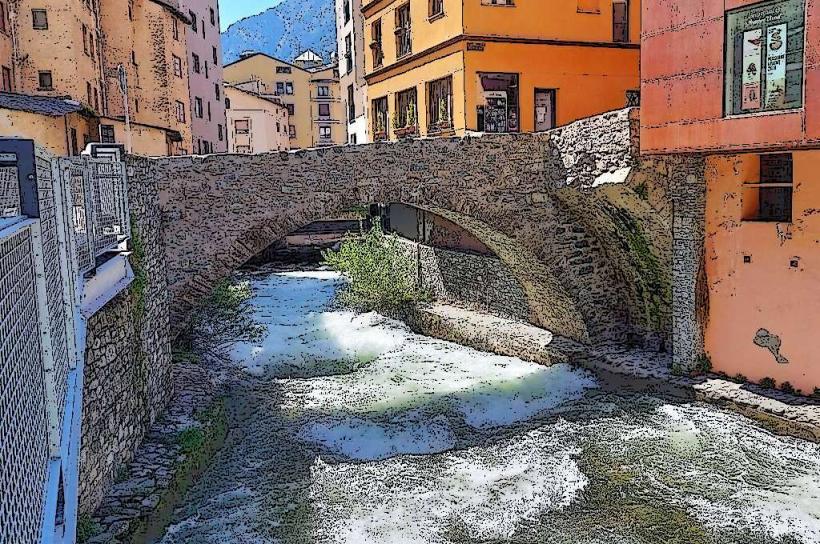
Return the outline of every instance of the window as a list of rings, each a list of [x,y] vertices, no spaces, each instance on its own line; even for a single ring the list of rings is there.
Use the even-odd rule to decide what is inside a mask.
[[[515,6],[514,0],[481,0],[481,5],[498,6]]]
[[[319,129],[320,139],[323,140],[327,140],[331,139],[332,135],[331,127],[329,126],[320,126]]]
[[[209,100],[207,103],[207,117],[209,122],[212,121],[212,114],[211,103]]]
[[[801,108],[803,104],[805,5],[805,0],[783,0],[773,3],[769,2],[728,12],[726,18],[725,115],[734,115]]]
[[[96,62],[96,55],[94,38],[92,33],[89,33],[89,37],[90,55],[91,56],[93,61]]]
[[[353,63],[352,40],[352,34],[345,35],[345,60],[346,72],[344,73],[349,73],[353,72]]]
[[[97,88],[93,88],[94,100],[94,105],[95,111],[100,112],[99,93]]]
[[[87,103],[91,108],[93,105],[93,97],[92,86],[90,82],[87,82]]]
[[[4,33],[8,33],[9,24],[8,19],[8,10],[6,2],[0,2],[0,32]]]
[[[349,23],[351,19],[351,4],[350,0],[344,0],[343,7],[344,16],[344,20],[345,24]]]
[[[194,32],[198,32],[198,24],[196,15],[193,11],[189,11],[189,13],[191,21],[191,28]]]
[[[89,56],[88,40],[88,33],[87,28],[85,24],[83,24],[81,28],[82,32],[83,44],[84,55]]]
[[[416,131],[418,118],[417,111],[417,92],[415,87],[408,89],[397,93],[395,99],[395,123],[394,127],[397,131],[412,132]]]
[[[201,98],[199,97],[195,97],[194,106],[194,112],[197,118],[203,118],[203,102]]]
[[[520,128],[519,119],[519,74],[503,73],[480,73],[477,75],[479,82],[478,88],[482,99],[477,107],[477,129],[484,132],[495,133],[518,132]]]
[[[350,123],[354,122],[356,117],[355,98],[355,94],[354,85],[350,84],[347,89],[347,98],[348,122]]]
[[[285,94],[288,95],[293,95],[294,93],[294,87],[292,82],[286,82],[285,85]]]
[[[293,125],[289,125],[288,128],[289,138],[296,138],[297,136],[296,127]]]
[[[218,51],[216,46],[212,46],[212,56],[213,64],[217,67],[219,63],[218,56]]]
[[[629,42],[629,4],[628,0],[613,0],[613,41],[615,42],[624,43]]]
[[[318,110],[320,118],[321,117],[329,117],[330,115],[330,105],[326,103],[321,103],[323,104],[319,104]]]
[[[382,30],[381,18],[371,24],[371,30],[372,40],[370,46],[372,52],[374,69],[375,68],[381,67],[383,63]]]
[[[183,77],[182,62],[181,58],[175,55],[172,55],[173,65],[173,71],[175,76],[181,78]]]
[[[212,8],[210,8],[210,19],[212,26],[215,26],[216,24],[216,14],[214,9]]]
[[[137,66],[137,62],[136,58],[135,51],[132,50],[131,53],[131,63],[132,65]]]
[[[176,107],[176,118],[179,123],[186,123],[186,118],[185,107],[184,103],[180,101],[176,101],[175,105]]]
[[[793,194],[793,158],[791,153],[780,153],[782,154],[760,155],[759,183],[745,183],[743,194],[743,221],[780,222],[792,222]]]
[[[381,97],[372,101],[372,124],[374,139],[375,141],[386,140],[388,136],[388,102],[387,97]]]
[[[75,156],[79,155],[79,148],[78,144],[77,131],[74,127],[70,129],[70,133],[71,155]]]
[[[13,91],[12,73],[10,68],[2,65],[2,91],[9,92]]]
[[[205,75],[206,79],[209,79],[209,64],[207,60],[206,60],[204,65],[205,69]]]
[[[53,90],[53,80],[51,71],[40,71],[38,74],[38,90]]]
[[[396,49],[398,58],[408,55],[412,52],[411,25],[410,8],[410,4],[408,3],[396,9],[395,14]]]
[[[194,73],[201,73],[201,69],[200,58],[196,53],[192,53],[193,69]]]
[[[443,15],[444,11],[444,0],[428,0],[428,14],[430,18],[438,16]]]
[[[284,82],[276,82],[276,94],[279,95],[283,95],[284,93]]]
[[[32,9],[32,14],[33,28],[39,30],[43,30],[48,29],[48,22],[47,11],[43,9]]]
[[[103,143],[115,143],[115,131],[113,125],[100,125],[100,141]]]
[[[222,124],[221,123],[217,125],[218,131],[217,130],[218,135],[218,139],[221,143],[224,139],[224,129]]]
[[[237,153],[244,154],[251,154],[252,150],[250,146],[242,145],[237,145],[235,149]]]
[[[452,128],[452,76],[427,83],[427,102],[428,132],[436,132]]]
[[[319,86],[317,90],[319,98],[320,97],[329,97],[330,95],[330,91],[329,86]]]
[[[177,18],[173,18],[172,21],[172,32],[173,38],[175,41],[179,41],[179,23]]]
[[[279,74],[288,74],[292,73],[292,71],[291,67],[283,66],[277,66],[276,69],[276,73]]]
[[[219,83],[215,83],[214,86],[215,96],[216,100],[221,100],[221,87]]]
[[[294,116],[295,114],[295,105],[293,104],[286,104],[286,108],[289,116]]]
[[[234,126],[236,134],[249,134],[250,130],[250,119],[238,119],[234,121]]]
[[[556,119],[555,101],[556,89],[542,89],[536,88],[534,96],[535,114],[534,125],[536,133],[549,130],[555,127]]]

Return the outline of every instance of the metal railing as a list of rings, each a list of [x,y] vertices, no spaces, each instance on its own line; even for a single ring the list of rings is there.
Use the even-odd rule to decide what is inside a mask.
[[[81,310],[83,283],[108,253],[121,252],[129,235],[129,222],[125,165],[118,160],[85,156],[56,160],[27,140],[0,139],[0,491],[0,543],[73,542],[75,522],[83,356],[84,320]]]

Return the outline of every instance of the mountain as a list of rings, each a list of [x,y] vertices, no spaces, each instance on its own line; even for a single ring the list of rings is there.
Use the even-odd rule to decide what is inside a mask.
[[[284,0],[283,2],[259,14],[245,18],[231,25],[222,35],[224,62],[227,64],[239,59],[241,53],[248,50],[259,51],[284,60],[289,61],[306,49],[312,49],[328,60],[331,52],[336,52],[336,34],[334,0]]]

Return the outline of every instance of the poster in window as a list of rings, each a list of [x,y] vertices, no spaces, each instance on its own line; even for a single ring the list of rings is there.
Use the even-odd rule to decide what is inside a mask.
[[[786,103],[786,58],[788,46],[787,37],[787,24],[781,24],[768,27],[767,32],[766,91],[766,98],[765,102],[767,108],[784,108]]]
[[[761,88],[761,82],[762,76],[761,72],[762,46],[763,33],[761,29],[745,31],[743,41],[743,63],[742,86],[742,107],[743,111],[759,109],[762,105]]]

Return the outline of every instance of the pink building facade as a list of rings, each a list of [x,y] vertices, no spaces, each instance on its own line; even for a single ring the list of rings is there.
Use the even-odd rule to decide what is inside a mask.
[[[220,39],[220,28],[218,0],[183,0],[184,8],[192,22],[187,29],[188,63],[190,94],[190,107],[193,138],[193,153],[198,154],[223,153],[227,151],[226,111],[224,98],[222,53]]]

